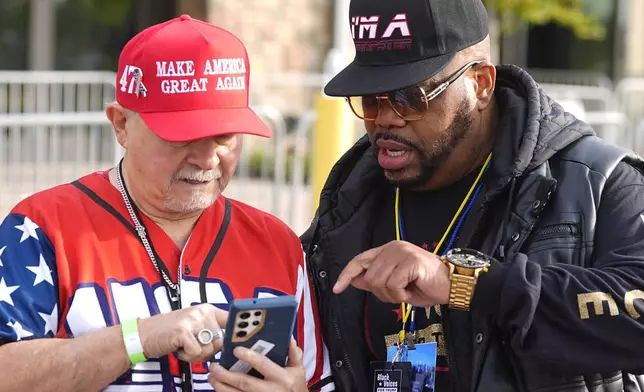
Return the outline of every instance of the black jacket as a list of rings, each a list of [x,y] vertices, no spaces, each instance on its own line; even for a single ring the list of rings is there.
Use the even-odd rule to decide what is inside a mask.
[[[443,323],[448,350],[454,349],[450,342],[456,339],[470,339],[476,342],[471,372],[472,388],[459,387],[459,375],[451,374],[453,390],[505,391],[644,391],[644,378],[631,375],[644,372],[644,316],[644,276],[644,206],[644,181],[639,171],[644,168],[644,163],[638,156],[595,137],[591,128],[568,113],[545,95],[527,73],[515,66],[499,66],[496,94],[500,119],[491,168],[485,180],[485,191],[477,214],[470,214],[465,224],[475,229],[470,245],[498,259],[479,280],[472,306],[472,328],[470,336],[452,336],[449,310],[442,307]],[[342,391],[368,391],[367,348],[363,330],[365,293],[352,287],[340,295],[334,295],[331,289],[342,269],[351,258],[370,247],[374,213],[381,196],[390,189],[365,136],[341,158],[333,168],[322,191],[316,218],[302,237],[309,270],[317,296],[336,385]]]

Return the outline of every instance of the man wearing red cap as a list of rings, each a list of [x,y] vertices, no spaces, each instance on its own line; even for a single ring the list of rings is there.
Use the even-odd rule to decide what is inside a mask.
[[[249,62],[245,47],[234,35],[215,26],[183,16],[144,30],[126,45],[120,57],[117,80],[117,102],[107,106],[106,113],[126,154],[113,170],[90,174],[73,182],[40,192],[19,203],[0,225],[0,374],[7,390],[127,391],[258,390],[333,390],[327,353],[317,326],[317,315],[298,237],[277,218],[221,195],[234,173],[241,151],[241,133],[270,137],[270,131],[248,105]],[[261,379],[227,371],[209,361],[221,348],[227,305],[232,299],[295,294],[300,304],[288,365],[283,368],[246,349],[235,353],[265,376]]]

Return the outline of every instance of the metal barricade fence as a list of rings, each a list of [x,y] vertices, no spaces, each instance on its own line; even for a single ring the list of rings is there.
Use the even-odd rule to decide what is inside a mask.
[[[618,104],[614,91],[608,87],[590,86],[564,85],[554,84],[540,84],[539,86],[550,96],[555,100],[564,99],[575,99],[580,100],[588,111],[611,111],[616,109]]]
[[[244,136],[244,143],[237,171],[223,194],[272,214],[288,224],[296,233],[300,233],[310,225],[310,188],[306,183],[306,167],[310,149],[309,136],[313,123],[310,119],[315,116],[314,111],[307,112],[291,133],[287,128],[285,121],[277,109],[267,106],[256,106],[252,108],[270,126],[273,132],[272,138],[266,140],[252,136]]]
[[[104,113],[104,106],[115,99],[115,74],[107,72],[80,72],[0,71],[0,216],[5,216],[17,202],[34,193],[75,179],[91,172],[111,167],[122,156],[122,148],[116,143],[112,129]],[[296,128],[295,135],[290,135],[283,117],[277,110],[268,106],[256,106],[252,108],[273,128],[273,138],[266,140],[245,135],[243,152],[235,176],[224,194],[278,216],[299,233],[310,223],[310,194],[305,183],[305,176],[309,145],[308,140],[314,114],[308,113]]]
[[[632,138],[631,122],[627,116],[622,112],[620,103],[617,93],[606,84],[597,86],[589,85],[557,84],[541,83],[540,87],[552,98],[558,102],[568,111],[593,127],[597,135],[610,142],[630,148],[634,146]]]
[[[104,105],[115,98],[115,74],[108,72],[6,72],[0,71],[0,215],[6,214],[13,205],[26,196],[55,185],[71,181],[87,173],[111,167],[122,154],[122,150],[115,141],[112,130],[104,114]],[[271,127],[274,134],[272,140],[245,136],[241,159],[234,178],[224,193],[228,196],[278,216],[299,233],[307,227],[310,221],[311,192],[306,176],[310,147],[310,133],[317,115],[312,108],[301,114],[290,130],[281,112],[273,106],[253,104],[253,108]],[[595,127],[599,135],[613,142],[641,151],[644,136],[644,79],[626,79],[619,84],[614,92],[606,86],[540,84],[544,91],[573,111],[578,108],[580,118]],[[301,85],[311,89],[320,88],[326,79],[321,74],[299,75],[284,74],[250,82],[267,88],[276,85]],[[356,138],[364,133],[361,121],[357,121]]]
[[[0,72],[0,214],[4,215],[19,200],[41,190],[76,178],[85,173],[101,169],[113,161],[114,139],[103,113],[104,103],[114,99],[114,74],[107,72],[60,72],[38,71],[28,72]]]
[[[616,85],[616,94],[620,109],[628,119],[631,125],[629,132],[633,147],[639,154],[644,153],[644,78],[638,78],[633,77],[623,79]]]
[[[527,68],[526,71],[540,84],[545,84],[575,86],[595,86],[613,89],[614,85],[609,76],[602,72],[593,71],[575,70],[550,69],[538,68]]]

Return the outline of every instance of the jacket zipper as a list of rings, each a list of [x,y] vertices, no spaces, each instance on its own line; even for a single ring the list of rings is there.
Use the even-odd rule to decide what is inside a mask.
[[[454,381],[458,372],[456,368],[452,369],[451,364],[451,337],[452,333],[451,329],[451,323],[448,315],[449,309],[441,309],[441,318],[443,326],[443,336],[445,343],[445,349],[446,353],[445,358],[445,362],[449,373],[448,378],[450,381],[450,389],[453,390],[457,387]],[[477,227],[485,213],[485,202],[482,202],[477,211],[477,216],[475,221]],[[478,234],[475,229],[471,234],[467,246],[468,248],[474,240],[478,238]],[[455,377],[451,377],[453,373]],[[473,384],[476,380],[472,380]],[[448,340],[448,333],[450,338]]]
[[[317,249],[317,245],[313,245],[311,250],[311,254],[309,254],[305,252],[305,262],[309,266],[306,268],[308,275],[312,291],[316,294],[316,300],[318,296],[319,298],[319,293],[317,289],[316,278],[313,274],[310,261],[313,255]]]
[[[451,365],[450,355],[453,350],[451,350],[451,343],[453,334],[451,328],[451,320],[449,320],[448,309],[443,308],[441,311],[441,315],[444,331],[443,331],[445,343],[446,357],[446,364],[449,372],[448,377],[450,386],[450,390],[455,391],[459,387],[457,374],[458,372],[456,368],[453,369]]]
[[[356,375],[350,363],[348,355],[345,350],[344,352],[343,350],[343,358],[349,372],[354,380],[356,380]],[[337,318],[334,316],[332,317],[334,326],[336,331],[336,335],[339,341],[342,342],[339,327],[337,322]]]
[[[346,364],[348,370],[354,380],[356,379],[356,375],[351,365],[348,354],[344,350],[343,354],[344,364]],[[314,277],[312,272],[313,268],[308,268],[308,272],[310,279],[312,288],[314,293],[318,293],[317,288],[315,281],[317,277]],[[337,337],[340,343],[342,340],[339,327],[337,322],[337,318],[334,313],[332,317],[334,327]],[[318,247],[318,245],[313,245],[310,254],[311,255],[307,254],[307,262],[309,262],[309,266],[313,264],[310,261]]]
[[[553,225],[545,227],[540,229],[535,232],[535,236],[542,237],[547,237],[559,235],[563,234],[572,235],[577,235],[577,229],[575,225],[569,224],[556,224],[558,225]]]

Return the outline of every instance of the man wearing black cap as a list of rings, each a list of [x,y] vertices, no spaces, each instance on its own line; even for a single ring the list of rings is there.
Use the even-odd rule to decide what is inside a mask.
[[[644,161],[632,153],[598,139],[591,128],[571,115],[541,91],[529,74],[517,67],[491,65],[486,11],[480,0],[351,0],[350,21],[357,58],[325,86],[326,95],[345,97],[355,115],[363,119],[367,133],[335,164],[322,191],[315,220],[302,238],[320,304],[336,386],[345,391],[370,391],[370,362],[387,360],[387,348],[400,342],[437,342],[436,391],[644,391],[644,365],[644,217]]]

